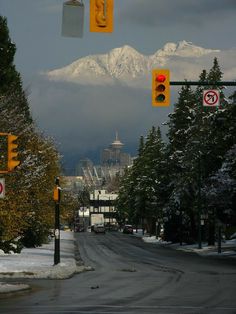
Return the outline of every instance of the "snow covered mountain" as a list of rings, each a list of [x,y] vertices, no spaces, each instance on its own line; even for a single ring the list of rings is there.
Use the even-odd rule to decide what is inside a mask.
[[[221,52],[218,50],[205,49],[194,45],[190,42],[182,41],[177,43],[168,43],[161,49],[157,51],[152,55],[147,56],[140,53],[130,46],[126,45],[122,47],[113,49],[106,54],[90,55],[80,59],[65,67],[47,72],[48,79],[55,81],[65,81],[83,84],[101,85],[118,83],[128,85],[137,86],[141,83],[150,80],[150,73],[152,68],[167,66],[169,69],[171,65],[176,66],[175,62],[186,62],[191,65],[193,61],[204,56]],[[186,72],[182,74],[187,78]]]

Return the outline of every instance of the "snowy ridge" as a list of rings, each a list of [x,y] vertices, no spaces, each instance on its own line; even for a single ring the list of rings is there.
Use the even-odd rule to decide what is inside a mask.
[[[174,43],[167,43],[163,48],[163,49],[157,51],[154,55],[154,56],[159,57],[172,56],[193,57],[200,57],[207,54],[214,52],[220,52],[220,50],[217,50],[207,49],[193,45],[193,43],[185,41],[182,41],[176,44]]]
[[[182,41],[178,43],[168,43],[161,49],[152,55],[148,56],[142,54],[133,48],[127,45],[122,47],[113,49],[106,54],[91,55],[81,58],[69,65],[62,68],[50,71],[46,73],[48,79],[55,81],[66,81],[83,84],[88,84],[101,85],[117,83],[118,82],[122,84],[135,85],[136,81],[146,79],[152,68],[165,66],[170,59],[175,57],[190,58],[197,58],[209,54],[219,52],[219,50],[214,50],[202,48],[194,45],[190,42]]]

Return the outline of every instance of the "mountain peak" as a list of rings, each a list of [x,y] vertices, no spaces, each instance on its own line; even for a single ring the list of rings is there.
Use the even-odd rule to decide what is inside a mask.
[[[115,57],[125,56],[123,55],[129,56],[127,55],[134,56],[142,56],[139,52],[132,47],[128,45],[124,45],[124,46],[112,49],[108,54],[108,55],[117,58]]]
[[[178,44],[170,42],[165,44],[163,48],[159,50],[155,53],[155,56],[160,57],[170,56],[177,55],[175,56],[190,57],[199,57],[213,52],[217,52],[221,51],[219,50],[206,49],[195,45],[191,42],[188,42],[184,40],[177,43]]]
[[[219,52],[219,50],[212,50],[196,46],[192,43],[184,40],[177,43],[167,42],[163,48],[159,50],[153,55],[147,56],[140,53],[132,47],[127,44],[121,47],[115,48],[111,50],[106,54],[90,55],[80,59],[63,68],[47,72],[48,78],[54,80],[69,81],[81,84],[93,84],[97,85],[112,84],[119,82],[122,84],[136,86],[138,80],[146,80],[151,70],[155,67],[161,67],[166,65],[170,58],[173,60],[177,57],[190,58],[197,58],[213,52]],[[95,79],[96,76],[99,79]]]

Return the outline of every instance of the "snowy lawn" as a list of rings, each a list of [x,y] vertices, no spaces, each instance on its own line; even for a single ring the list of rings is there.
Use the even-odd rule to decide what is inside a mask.
[[[54,266],[54,239],[51,240],[49,244],[44,244],[43,246],[35,248],[24,248],[20,254],[5,254],[0,250],[0,278],[13,278],[17,279],[24,278],[40,278],[61,279],[70,278],[73,274],[84,270],[84,266],[77,266],[75,258],[75,252],[74,233],[69,231],[61,231],[60,236],[60,263]],[[5,293],[20,290],[27,289],[28,285],[17,284],[17,285],[0,282],[0,293]]]

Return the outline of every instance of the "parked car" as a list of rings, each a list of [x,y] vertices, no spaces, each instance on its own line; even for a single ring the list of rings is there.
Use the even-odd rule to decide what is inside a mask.
[[[75,229],[74,227],[75,232],[84,232],[85,230],[84,231],[84,226],[79,224],[75,225]]]
[[[131,225],[125,225],[123,229],[123,233],[128,234],[133,234],[133,226]]]
[[[60,230],[65,231],[70,231],[71,230],[68,224],[60,224]]]
[[[105,235],[105,228],[103,224],[98,224],[94,225],[94,232],[97,233],[104,233]]]

